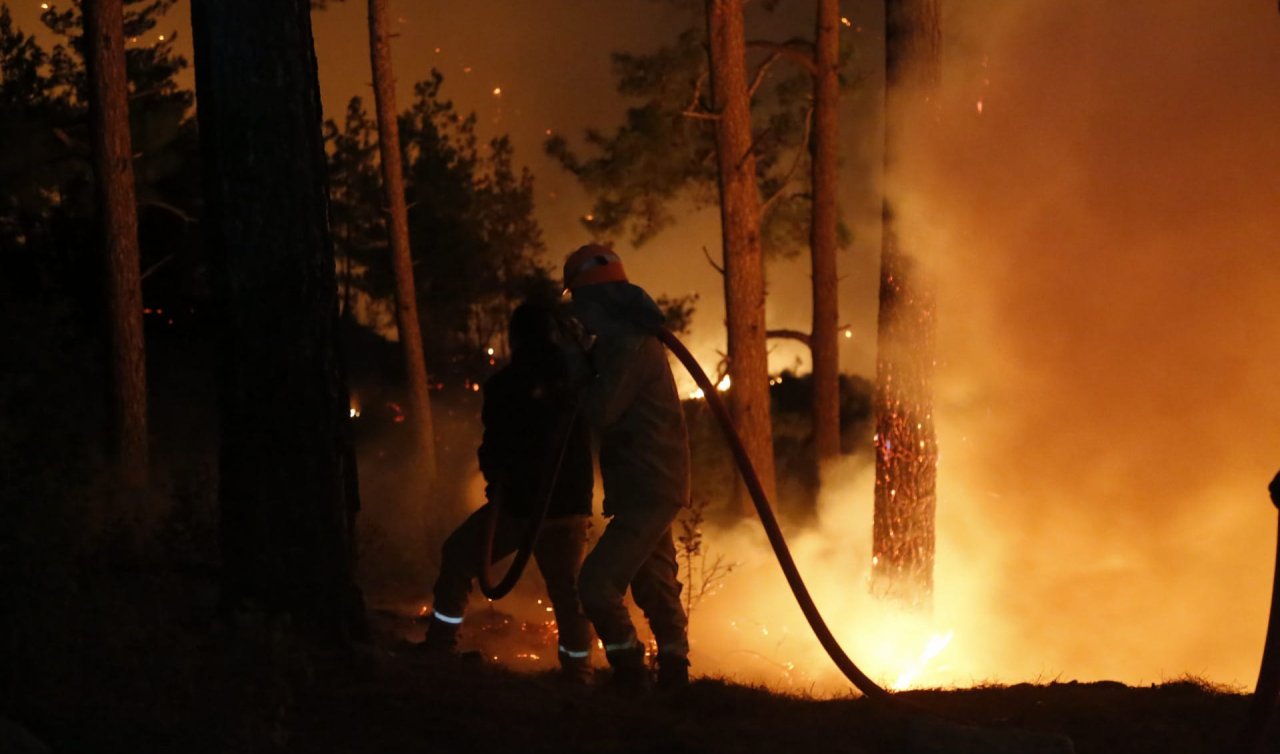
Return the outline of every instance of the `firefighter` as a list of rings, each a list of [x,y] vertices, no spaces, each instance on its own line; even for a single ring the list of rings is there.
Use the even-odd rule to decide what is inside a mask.
[[[579,398],[584,413],[598,435],[599,464],[604,490],[604,514],[609,520],[599,540],[584,562],[578,582],[583,607],[605,647],[614,685],[626,693],[643,691],[650,685],[645,653],[623,601],[628,588],[647,620],[657,643],[658,687],[680,687],[688,684],[687,617],[683,608],[671,525],[690,496],[690,461],[687,430],[681,403],[664,347],[651,332],[663,324],[663,314],[644,290],[628,282],[619,256],[608,247],[589,244],[568,255],[564,267],[564,285],[572,294],[572,310],[591,341]]]
[[[485,479],[487,502],[456,529],[443,544],[440,572],[433,589],[433,604],[423,648],[434,654],[453,655],[472,585],[477,575],[491,506],[500,505],[502,513],[492,548],[495,563],[517,549],[531,517],[537,514],[544,502],[546,476],[558,469],[545,522],[533,554],[545,582],[558,629],[560,666],[566,680],[587,684],[590,679],[591,627],[581,608],[576,585],[583,559],[592,498],[593,474],[589,430],[568,399],[566,363],[557,338],[557,320],[552,304],[528,301],[516,308],[509,322],[510,363],[485,381],[482,412],[483,436],[478,452],[480,469]]]

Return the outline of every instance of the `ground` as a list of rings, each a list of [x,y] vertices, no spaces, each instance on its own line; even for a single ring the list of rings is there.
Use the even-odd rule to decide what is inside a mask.
[[[822,700],[780,695],[714,678],[698,678],[684,691],[625,700],[602,687],[587,691],[563,687],[550,670],[516,672],[494,663],[439,662],[425,658],[404,640],[411,610],[373,609],[374,641],[345,651],[304,646],[283,626],[246,620],[231,628],[213,622],[205,610],[214,593],[198,579],[125,574],[100,582],[63,607],[80,620],[54,643],[32,647],[23,689],[9,688],[0,716],[17,722],[54,752],[295,752],[299,754],[450,752],[848,752],[862,754],[954,752],[1076,752],[1080,754],[1214,754],[1225,751],[1239,734],[1249,697],[1189,680],[1139,688],[1113,683],[1059,683],[911,692],[902,696],[915,710],[887,708],[856,697]],[[102,609],[125,631],[106,630]],[[5,726],[0,724],[0,750],[6,752]]]

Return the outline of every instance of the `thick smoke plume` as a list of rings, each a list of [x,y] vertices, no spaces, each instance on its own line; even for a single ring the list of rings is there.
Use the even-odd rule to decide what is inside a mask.
[[[1228,684],[1252,685],[1261,648],[1275,547],[1275,515],[1264,488],[1280,463],[1280,263],[1276,245],[1280,235],[1280,19],[1273,4],[1246,0],[1124,3],[1027,1],[951,3],[945,31],[944,89],[934,129],[914,129],[904,207],[919,223],[910,233],[938,270],[940,483],[937,601],[933,617],[907,629],[862,595],[869,557],[870,483],[866,477],[827,485],[820,529],[793,535],[818,594],[857,660],[890,685],[908,660],[888,656],[891,639],[915,644],[898,652],[917,656],[932,635],[955,634],[918,683],[1111,678],[1136,684],[1193,675]],[[712,533],[708,540],[743,563],[694,614],[695,647],[714,671],[817,689],[834,682],[752,527],[743,532]]]

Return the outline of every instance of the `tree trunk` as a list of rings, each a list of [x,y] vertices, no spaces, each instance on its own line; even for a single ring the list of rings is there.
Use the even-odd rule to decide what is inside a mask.
[[[122,0],[88,0],[83,4],[91,118],[91,149],[106,262],[107,298],[110,333],[112,449],[120,481],[129,488],[143,487],[148,479],[148,448],[145,355],[137,217],[125,64]]]
[[[819,0],[815,35],[814,118],[812,169],[812,187],[813,195],[811,228],[812,323],[810,345],[813,362],[813,400],[812,411],[816,457],[820,473],[824,464],[836,458],[840,454],[838,332],[839,310],[837,286],[837,202],[838,118],[839,84],[838,80],[840,15],[838,0]]]
[[[935,318],[935,284],[929,272],[903,240],[921,221],[913,216],[900,226],[891,200],[902,189],[900,135],[910,119],[926,118],[940,77],[940,21],[938,0],[886,0],[886,83],[885,190],[879,310],[876,396],[876,471],[873,534],[872,588],[876,593],[927,609],[931,605],[934,567],[937,445],[932,414]]]
[[[418,314],[411,256],[395,93],[395,83],[390,52],[390,35],[386,0],[369,0],[368,9],[372,72],[378,123],[380,155],[391,252],[396,285],[396,310],[399,335],[404,356],[409,402],[410,418],[423,472],[428,480],[434,479],[436,472],[434,436],[427,374]]]
[[[746,67],[742,0],[706,0],[714,109],[719,117],[715,120],[724,258],[724,274],[728,362],[731,381],[729,400],[736,427],[771,500],[776,496],[766,342],[764,266],[760,237],[761,208],[754,155]],[[747,499],[739,488],[738,500]]]
[[[362,627],[363,614],[354,582],[352,532],[358,497],[349,433],[348,398],[337,352],[337,297],[334,255],[328,224],[328,196],[319,91],[308,0],[192,0],[192,14],[202,166],[221,324],[220,419],[220,498],[224,609],[256,608],[289,615],[309,633],[341,640]]]

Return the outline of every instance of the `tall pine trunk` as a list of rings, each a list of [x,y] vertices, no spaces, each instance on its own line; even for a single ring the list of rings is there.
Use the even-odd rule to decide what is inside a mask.
[[[812,320],[810,346],[813,362],[813,399],[812,411],[816,460],[820,469],[840,454],[838,327],[839,320],[837,254],[837,186],[839,77],[839,0],[818,0],[815,41],[814,120],[812,167],[811,269],[812,285]]]
[[[874,592],[926,609],[931,605],[934,567],[937,448],[932,406],[935,359],[935,282],[910,242],[922,218],[899,216],[892,201],[904,188],[902,133],[928,115],[940,77],[941,32],[938,0],[886,0],[885,190],[879,307],[876,394],[876,471],[874,508],[872,585]]]
[[[337,352],[337,296],[333,249],[328,226],[328,198],[319,91],[308,0],[192,0],[192,14],[202,166],[220,312],[220,495],[224,609],[254,608],[289,615],[309,633],[341,639],[362,626],[363,615],[355,585],[352,534],[358,497],[348,431],[348,399]]]
[[[125,62],[122,0],[86,0],[83,6],[89,80],[92,157],[105,259],[110,340],[111,408],[112,423],[111,444],[119,480],[129,488],[145,486],[148,475],[148,446],[145,356],[136,199],[129,120],[127,80]]]
[[[776,491],[766,344],[764,265],[760,236],[761,202],[757,182],[746,68],[743,7],[742,0],[706,0],[707,22],[710,45],[711,75],[719,173],[729,376],[731,380],[729,400],[737,428],[768,495],[773,499]]]
[[[411,423],[423,473],[428,481],[435,478],[436,460],[431,406],[410,251],[408,222],[395,94],[395,84],[390,51],[390,35],[386,0],[368,0],[368,16],[372,72],[378,123],[380,155],[391,253],[396,286],[396,316],[405,366]]]

